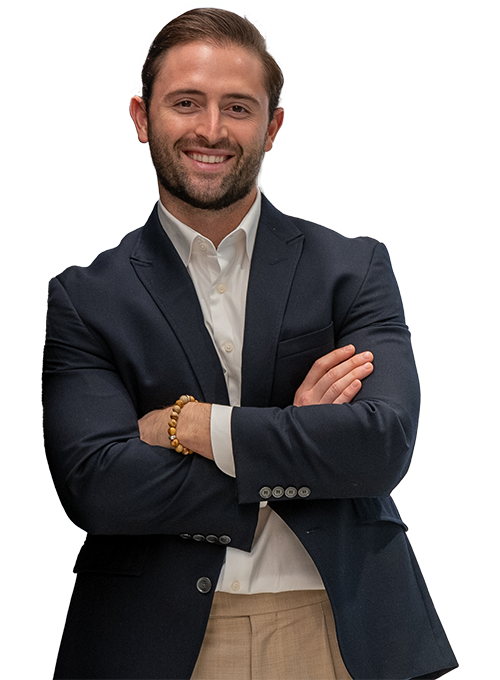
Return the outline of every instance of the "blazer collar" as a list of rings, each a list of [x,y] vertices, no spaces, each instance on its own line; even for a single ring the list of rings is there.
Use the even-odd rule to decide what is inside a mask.
[[[294,276],[302,251],[304,237],[294,221],[280,212],[263,196],[261,214],[251,265],[247,297],[244,340],[242,362],[242,389],[241,402],[242,406],[268,406],[270,402],[278,342],[284,316]]]
[[[200,387],[200,394],[193,396],[208,403],[229,404],[226,384],[221,365],[215,348],[205,325],[203,315],[194,286],[188,272],[176,250],[159,222],[156,205],[142,231],[141,237],[131,257],[131,262],[138,277],[159,308],[170,325],[184,351]]]
[[[262,209],[252,258],[247,296],[242,367],[242,406],[264,406],[269,404],[279,336],[290,290],[302,249],[303,235],[292,220],[276,210],[266,198],[262,195]],[[139,278],[169,323],[184,351],[200,386],[200,398],[210,403],[229,404],[227,390],[220,361],[204,322],[203,315],[192,281],[174,246],[161,226],[155,206],[143,230],[140,238],[131,256],[131,262]]]

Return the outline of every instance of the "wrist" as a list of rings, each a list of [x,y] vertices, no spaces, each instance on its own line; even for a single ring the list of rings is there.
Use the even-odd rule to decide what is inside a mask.
[[[211,411],[211,404],[195,402],[188,402],[182,407],[177,420],[177,426],[176,431],[178,440],[184,446],[202,456],[213,460],[210,429]]]
[[[169,427],[168,432],[169,446],[179,453],[186,455],[192,454],[194,451],[188,447],[181,443],[179,435],[177,431],[179,418],[184,407],[188,404],[198,402],[195,398],[189,395],[181,395],[179,398],[171,408],[168,424]]]

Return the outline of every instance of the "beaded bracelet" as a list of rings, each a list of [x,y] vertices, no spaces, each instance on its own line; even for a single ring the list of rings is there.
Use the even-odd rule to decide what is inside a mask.
[[[189,395],[182,395],[175,403],[169,418],[169,428],[168,432],[169,434],[170,446],[183,455],[188,455],[194,452],[188,448],[183,446],[178,440],[176,431],[177,427],[177,422],[180,412],[184,405],[190,402],[199,402],[195,398]]]

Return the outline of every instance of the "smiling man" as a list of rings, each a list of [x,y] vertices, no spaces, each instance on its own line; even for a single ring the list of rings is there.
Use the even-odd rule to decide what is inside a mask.
[[[408,470],[416,434],[419,403],[418,381],[398,290],[385,247],[370,238],[346,239],[331,230],[279,213],[259,191],[256,179],[264,156],[272,147],[284,119],[278,104],[283,78],[261,35],[249,21],[224,10],[199,8],[174,19],[155,37],[143,69],[143,93],[131,101],[130,110],[140,142],[149,143],[161,197],[144,227],[127,235],[118,247],[99,256],[89,268],[72,267],[51,281],[44,367],[45,434],[47,455],[57,491],[70,518],[89,533],[75,565],[77,577],[56,668],[55,678],[236,680],[327,679],[402,680],[439,677],[457,665],[405,535],[405,527],[389,494]]]

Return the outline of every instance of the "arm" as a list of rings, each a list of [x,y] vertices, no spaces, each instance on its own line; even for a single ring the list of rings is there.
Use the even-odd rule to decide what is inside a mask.
[[[345,317],[339,324],[337,344],[346,343],[351,349],[341,348],[317,361],[297,391],[293,405],[284,409],[239,407],[232,413],[232,439],[236,465],[239,501],[244,504],[259,500],[262,487],[310,487],[311,499],[388,495],[406,473],[415,441],[419,406],[419,387],[408,331],[398,290],[385,247],[379,244],[375,249],[367,274]],[[203,406],[191,404],[178,428],[180,441],[187,446],[210,458],[208,425],[203,431],[196,431],[197,412]],[[354,352],[353,345],[366,351],[370,348],[375,356],[375,367],[360,354],[343,362],[339,361],[342,351]],[[155,443],[168,446],[167,440],[155,439]]]
[[[232,435],[239,503],[248,503],[258,498],[262,487],[308,487],[311,491],[308,499],[387,496],[403,477],[409,466],[416,435],[419,406],[419,385],[410,342],[410,334],[405,323],[402,304],[387,252],[383,244],[376,244],[364,276],[350,298],[344,295],[336,307],[334,298],[334,324],[337,344],[352,344],[360,351],[372,350],[374,358],[374,370],[363,382],[362,387],[351,403],[335,404],[314,404],[302,407],[290,406],[283,409],[243,407],[234,409],[232,417]]]
[[[50,286],[43,379],[44,425],[46,451],[54,482],[64,508],[71,519],[84,530],[98,534],[180,534],[184,532],[231,535],[234,547],[250,548],[257,519],[258,503],[245,509],[234,502],[236,492],[235,481],[222,473],[210,462],[199,456],[184,456],[140,441],[137,419],[137,410],[117,368],[112,354],[101,338],[88,328],[75,309],[62,283],[56,278]]]
[[[355,355],[355,346],[349,345],[333,351],[316,361],[296,393],[294,401],[295,407],[316,404],[338,404],[349,403],[361,389],[361,381],[373,371],[373,356],[370,351]],[[180,441],[187,447],[209,460],[214,460],[210,431],[211,405],[202,403],[188,403],[181,411],[178,422],[177,433]],[[172,407],[149,412],[139,420],[139,428],[141,439],[149,444],[169,448],[168,421]]]

